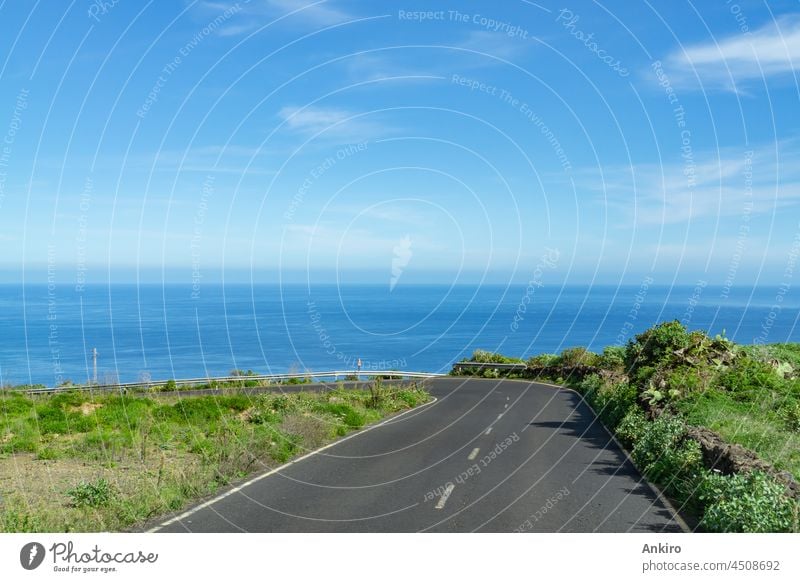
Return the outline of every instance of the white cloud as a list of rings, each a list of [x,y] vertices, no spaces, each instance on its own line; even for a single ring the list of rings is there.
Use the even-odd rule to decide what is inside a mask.
[[[206,12],[221,13],[238,6],[235,15],[228,24],[219,28],[217,32],[220,36],[234,36],[249,33],[274,20],[292,13],[284,22],[311,27],[324,27],[352,20],[354,16],[338,7],[332,0],[251,0],[249,3],[217,0],[206,0],[199,4],[200,8]]]
[[[800,14],[780,18],[750,33],[736,35],[713,41],[681,47],[664,59],[664,68],[673,83],[682,86],[693,86],[700,82],[705,89],[724,89],[738,91],[746,90],[747,86],[768,77],[790,74],[797,71],[800,64]]]
[[[605,167],[602,178],[597,168],[577,172],[575,181],[577,189],[593,192],[596,200],[607,204],[612,213],[630,218],[625,227],[634,221],[640,225],[676,224],[709,218],[742,216],[748,204],[752,203],[751,214],[771,213],[781,208],[800,205],[800,151],[792,150],[793,142],[782,142],[777,145],[778,157],[775,144],[754,149],[751,155],[743,151],[724,150],[716,154],[697,154],[692,166],[685,162],[664,164],[639,164],[632,167]]]
[[[310,137],[319,134],[319,137],[353,142],[373,139],[384,136],[392,132],[392,128],[377,121],[347,110],[335,108],[308,106],[304,107],[288,106],[282,108],[277,115],[284,120],[286,127],[290,130]]]

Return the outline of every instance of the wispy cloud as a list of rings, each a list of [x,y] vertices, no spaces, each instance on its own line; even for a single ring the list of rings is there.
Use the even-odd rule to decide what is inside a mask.
[[[281,109],[278,114],[289,130],[310,137],[319,134],[320,138],[349,141],[365,141],[385,136],[393,132],[393,128],[375,119],[345,109],[309,106],[305,107],[288,106]]]
[[[533,41],[526,39],[512,38],[507,35],[498,32],[486,31],[471,31],[465,38],[454,44],[455,47],[487,54],[505,60],[513,60],[517,57],[529,52],[534,45]],[[484,58],[493,61],[488,56]]]
[[[745,211],[754,214],[774,212],[778,208],[800,205],[800,153],[792,142],[784,142],[777,145],[759,147],[748,152],[724,150],[716,154],[698,154],[693,163],[639,164],[632,167],[606,167],[602,177],[596,168],[576,172],[576,186],[579,190],[593,192],[597,201],[605,204],[618,216],[627,216],[626,227],[633,221],[644,226],[660,224],[675,224],[710,218],[742,216]]]
[[[800,66],[800,14],[782,17],[752,32],[679,48],[664,59],[664,68],[675,85],[709,89],[723,89],[746,93],[748,85],[766,78],[790,74],[797,71]]]
[[[291,14],[285,21],[286,23],[309,27],[321,27],[328,26],[354,19],[353,15],[339,7],[333,0],[251,0],[250,2],[221,0],[204,0],[198,4],[199,8],[207,13],[223,13],[227,10],[237,9],[234,17],[226,25],[220,26],[216,33],[222,36],[235,36],[249,33],[277,18]]]

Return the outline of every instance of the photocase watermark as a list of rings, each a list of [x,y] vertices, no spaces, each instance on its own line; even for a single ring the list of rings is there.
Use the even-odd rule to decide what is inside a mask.
[[[45,558],[46,554],[44,546],[37,542],[30,542],[23,546],[20,552],[20,565],[26,570],[34,570],[40,566]]]
[[[91,205],[94,187],[94,183],[91,176],[87,176],[84,182],[84,186],[79,201],[79,207],[78,228],[76,236],[76,276],[74,289],[76,293],[83,293],[86,284],[88,267],[86,258],[87,252],[88,220],[88,213]]]
[[[744,192],[745,200],[743,204],[742,213],[733,254],[731,258],[721,292],[721,296],[724,300],[728,298],[737,274],[750,232],[750,221],[754,205],[752,200],[753,194],[753,180],[752,161],[754,153],[751,149],[745,152],[743,176],[744,180]]]
[[[504,34],[510,38],[516,38],[527,40],[530,36],[529,32],[520,26],[512,24],[506,21],[499,20],[477,13],[465,13],[455,10],[412,11],[404,10],[398,10],[398,20],[418,22],[446,21],[473,24],[488,31]]]
[[[405,235],[393,249],[393,257],[391,267],[391,275],[389,284],[390,292],[394,290],[405,269],[409,264],[413,254],[411,249],[412,243],[410,235]]]
[[[333,356],[340,362],[349,369],[374,370],[384,370],[401,369],[407,367],[407,362],[405,358],[400,358],[381,360],[362,360],[359,356],[347,354],[338,349],[324,325],[322,321],[322,316],[315,302],[307,301],[307,309],[312,328],[317,335],[320,342],[327,354]]]
[[[17,95],[14,108],[6,132],[0,145],[0,208],[2,208],[3,202],[6,196],[7,171],[11,162],[13,147],[17,134],[21,127],[23,113],[28,107],[28,103],[30,92],[28,89],[22,88]]]
[[[621,327],[620,331],[615,338],[615,346],[622,346],[626,344],[635,325],[635,323],[638,319],[640,310],[647,296],[649,290],[654,281],[653,277],[648,275],[642,281],[634,297],[634,301],[626,316],[626,320]]]
[[[571,494],[569,490],[566,486],[557,491],[554,495],[549,496],[545,503],[537,511],[532,514],[515,529],[513,533],[521,533],[529,530],[533,528],[535,523],[541,519],[559,503],[559,502]]]
[[[202,231],[208,209],[208,203],[214,193],[214,187],[215,177],[211,175],[207,175],[202,186],[201,197],[195,212],[193,224],[193,234],[190,243],[191,260],[192,268],[191,280],[192,284],[191,291],[191,299],[196,300],[200,299],[200,293],[202,276],[201,267],[201,251]]]
[[[595,38],[595,33],[586,33],[576,26],[581,17],[575,14],[569,9],[564,8],[560,10],[556,18],[556,22],[561,24],[574,37],[579,41],[602,62],[621,77],[627,77],[631,74],[622,64],[621,60],[611,55],[599,45]]]
[[[761,327],[761,332],[753,343],[762,345],[766,343],[775,321],[783,309],[783,301],[791,288],[794,272],[800,253],[800,224],[798,224],[798,230],[795,235],[792,245],[788,254],[785,268],[783,272],[782,282],[779,284],[778,290],[768,313],[765,317]]]
[[[451,83],[469,88],[471,92],[476,91],[495,97],[500,100],[503,104],[508,105],[520,113],[539,130],[541,134],[549,143],[564,171],[569,171],[572,167],[571,163],[559,140],[541,116],[527,103],[516,97],[507,90],[478,80],[454,74],[451,77]]]
[[[356,154],[367,150],[369,142],[365,141],[355,144],[350,144],[337,150],[333,155],[327,157],[312,168],[308,173],[294,195],[287,209],[284,213],[283,218],[288,222],[292,221],[297,210],[303,203],[311,187],[325,174],[340,162]]]
[[[49,243],[47,251],[47,299],[48,345],[56,386],[64,383],[59,337],[58,312],[56,274],[56,254],[55,245]]]
[[[452,480],[425,493],[423,497],[425,503],[441,497],[445,492],[454,488],[455,484],[463,484],[472,477],[478,475],[513,444],[520,440],[519,435],[515,432],[503,440],[496,443],[495,447],[457,476]]]
[[[100,17],[108,14],[121,0],[92,0],[87,11],[88,17],[99,23],[102,19]]]
[[[153,564],[157,562],[160,554],[141,550],[129,551],[107,551],[96,544],[88,550],[76,549],[74,542],[70,541],[66,543],[56,541],[47,551],[41,543],[31,542],[24,545],[20,552],[20,565],[27,570],[33,570],[41,566],[48,555],[52,558],[51,567],[53,572],[78,574],[99,573],[112,573],[119,572],[125,566]]]
[[[543,287],[543,275],[546,269],[555,269],[558,263],[560,256],[560,251],[557,249],[551,249],[545,246],[545,252],[540,258],[533,271],[532,277],[529,281],[524,294],[518,305],[513,319],[510,325],[511,332],[515,332],[519,329],[519,325],[524,319],[528,306],[533,300],[537,289]]]
[[[703,280],[698,280],[696,283],[688,302],[687,307],[680,321],[684,327],[688,327],[690,323],[696,307],[707,284],[707,281]]]
[[[694,159],[692,143],[692,135],[687,126],[686,117],[686,112],[677,95],[668,77],[664,71],[661,61],[657,61],[652,62],[651,67],[656,75],[659,85],[664,89],[669,103],[673,108],[673,114],[674,120],[680,132],[680,144],[681,158],[684,162],[683,173],[687,180],[687,189],[692,190],[696,185],[696,164]]]
[[[750,34],[750,28],[746,17],[740,5],[732,0],[726,0],[726,4],[728,7],[730,12],[734,17],[741,32],[745,34]]]
[[[180,48],[171,61],[164,65],[158,77],[136,114],[140,119],[144,119],[154,104],[158,101],[160,92],[167,84],[171,76],[176,72],[183,62],[200,43],[217,30],[221,26],[242,9],[241,4],[247,4],[250,0],[244,0],[229,7],[205,26]]]

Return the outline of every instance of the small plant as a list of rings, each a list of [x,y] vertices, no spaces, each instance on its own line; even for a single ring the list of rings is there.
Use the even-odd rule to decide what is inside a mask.
[[[589,351],[583,347],[576,347],[563,350],[554,364],[569,368],[581,366],[594,366],[597,362],[598,355]]]
[[[71,499],[71,504],[75,507],[101,507],[106,506],[110,503],[112,496],[112,490],[110,485],[106,479],[102,478],[94,482],[82,482],[65,492]]]
[[[164,391],[177,391],[178,387],[174,379],[169,379],[164,385],[162,389]]]
[[[709,473],[699,488],[698,496],[708,503],[700,525],[711,532],[743,532],[747,533],[788,532],[797,531],[798,527],[797,519],[798,509],[796,501],[786,497],[783,486],[772,478],[761,472],[724,476],[714,473]]]
[[[375,409],[381,408],[383,406],[387,396],[387,390],[384,386],[380,377],[376,377],[369,385],[369,390],[370,396],[367,403],[367,407]]]

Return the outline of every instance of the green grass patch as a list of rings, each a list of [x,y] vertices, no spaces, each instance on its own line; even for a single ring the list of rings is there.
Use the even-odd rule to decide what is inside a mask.
[[[76,391],[50,396],[28,396],[10,392],[0,393],[0,470],[15,473],[14,486],[0,492],[0,531],[115,531],[129,529],[162,513],[179,510],[187,504],[253,472],[280,464],[391,414],[427,402],[429,394],[417,386],[393,386],[377,381],[370,390],[337,389],[329,391],[248,395],[229,393],[224,395],[182,396],[182,391],[149,393],[145,392],[94,396]]]

